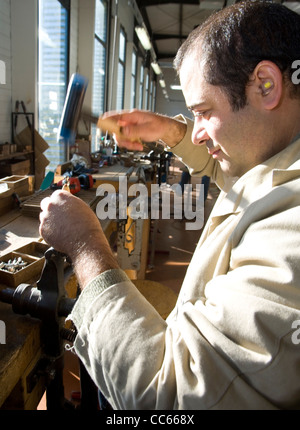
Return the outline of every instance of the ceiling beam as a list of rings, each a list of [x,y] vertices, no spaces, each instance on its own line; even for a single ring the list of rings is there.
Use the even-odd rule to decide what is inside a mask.
[[[158,40],[171,39],[186,39],[188,35],[176,34],[170,34],[172,33],[166,34],[156,33],[152,33],[152,39],[158,41]]]
[[[166,59],[174,59],[177,53],[177,51],[175,52],[158,52],[157,55],[157,60]]]
[[[144,7],[157,5],[168,4],[188,4],[199,5],[199,0],[188,0],[184,1],[180,0],[172,0],[174,1],[166,0],[136,0],[138,7]]]

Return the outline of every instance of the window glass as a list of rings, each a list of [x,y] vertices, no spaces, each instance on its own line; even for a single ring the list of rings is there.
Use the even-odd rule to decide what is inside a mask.
[[[107,36],[107,5],[106,1],[96,0],[96,6],[95,27],[95,34],[98,38],[104,42],[106,42]]]
[[[134,49],[132,53],[132,62],[131,81],[131,109],[135,108],[136,106],[136,78],[137,60],[137,55],[135,49]]]
[[[38,21],[39,43],[38,48],[39,52],[38,77],[38,126],[39,132],[49,145],[49,149],[44,153],[50,162],[48,169],[52,170],[65,161],[65,149],[57,141],[57,134],[65,99],[68,82],[68,50],[69,18],[67,9],[57,0],[39,0],[39,12]]]
[[[120,30],[119,49],[118,74],[117,81],[117,93],[116,110],[120,110],[124,108],[124,92],[125,74],[125,70],[126,48],[126,39],[125,34],[123,29]]]
[[[146,85],[145,98],[146,96],[145,103],[145,109],[148,109],[149,105],[149,73],[147,70],[146,77]]]
[[[140,70],[140,74],[139,91],[139,108],[142,109],[143,109],[143,105],[144,91],[144,67],[145,66],[141,65]]]
[[[95,21],[94,53],[93,82],[93,93],[92,108],[94,115],[99,116],[104,112],[105,108],[106,82],[107,47],[107,19],[108,15],[107,8],[107,2],[103,0],[96,0]],[[100,140],[100,131],[93,124],[91,132],[92,136],[92,151],[95,151],[99,149]]]

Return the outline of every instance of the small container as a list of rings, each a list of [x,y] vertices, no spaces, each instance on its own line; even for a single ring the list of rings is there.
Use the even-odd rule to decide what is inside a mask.
[[[44,259],[44,255],[47,250],[49,249],[49,245],[46,244],[41,242],[33,241],[17,249],[15,249],[15,253],[16,252],[28,255],[32,257],[40,258]]]
[[[11,273],[5,270],[0,269],[0,283],[10,287],[16,287],[22,283],[31,281],[32,279],[40,274],[43,268],[44,262],[44,258],[40,258],[31,256],[17,252],[11,252],[7,254],[0,257],[0,262],[4,262],[6,263],[10,260],[21,257],[23,261],[29,263],[23,268],[14,273]]]

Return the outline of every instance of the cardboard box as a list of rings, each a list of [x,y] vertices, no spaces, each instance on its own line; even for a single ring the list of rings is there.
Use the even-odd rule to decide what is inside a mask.
[[[28,282],[41,273],[44,263],[43,259],[34,257],[24,254],[16,252],[11,252],[7,254],[0,257],[0,262],[4,262],[6,263],[10,260],[14,260],[14,258],[21,257],[23,261],[29,263],[25,267],[15,273],[10,273],[0,268],[0,283],[12,287],[16,287],[22,283]]]
[[[45,169],[50,163],[43,153],[49,148],[48,144],[38,132],[37,130],[34,130],[34,141],[35,163],[35,190],[39,189],[45,176]],[[15,137],[18,147],[20,151],[27,151],[32,149],[32,130],[27,126]]]
[[[36,153],[35,166],[35,190],[39,190],[43,180],[45,177],[45,170],[46,168],[49,164],[50,163],[43,153],[40,153],[37,149]]]
[[[20,148],[18,149],[28,150],[28,146],[31,150],[32,148],[32,132],[31,130],[28,126],[20,132],[16,137],[16,140]],[[35,150],[37,150],[42,153],[49,148],[49,147],[48,143],[44,140],[38,132],[38,131],[34,130],[34,138]]]

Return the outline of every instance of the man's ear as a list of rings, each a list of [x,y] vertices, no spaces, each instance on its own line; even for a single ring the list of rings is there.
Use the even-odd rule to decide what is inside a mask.
[[[270,61],[264,60],[259,63],[254,70],[250,80],[250,84],[249,89],[256,97],[256,102],[259,102],[263,108],[267,110],[271,110],[275,108],[279,105],[282,96],[283,86],[283,78],[282,73],[276,64]]]

